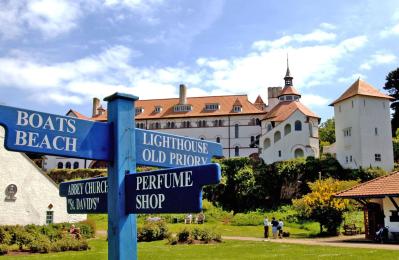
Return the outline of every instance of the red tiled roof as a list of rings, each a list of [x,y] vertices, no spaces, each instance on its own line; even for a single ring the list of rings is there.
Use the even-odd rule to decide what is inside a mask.
[[[140,107],[145,110],[134,118],[139,119],[157,119],[168,118],[191,117],[219,116],[228,115],[262,114],[266,113],[258,108],[248,100],[247,95],[227,95],[225,96],[213,96],[195,97],[187,98],[187,104],[192,105],[192,110],[190,111],[175,112],[173,108],[175,105],[179,104],[179,98],[143,100],[138,100],[135,104],[136,108]],[[107,121],[107,110],[102,115],[98,115],[92,118],[93,120],[100,121]],[[205,104],[214,104],[216,103],[220,105],[218,110],[205,110]],[[238,113],[233,111],[233,105],[240,105],[243,111]],[[162,107],[161,112],[155,112],[156,105]]]
[[[279,93],[278,97],[285,95],[296,95],[301,96],[297,90],[292,86],[285,86],[282,90],[280,94]]]
[[[368,96],[369,96],[388,99],[393,99],[392,97],[385,94],[384,94],[366,82],[358,78],[340,97],[330,104],[330,106],[332,106],[337,103],[357,95]]]
[[[263,119],[264,120],[265,120],[269,119],[276,122],[281,122],[285,120],[298,109],[300,111],[307,116],[316,118],[320,118],[319,116],[314,113],[298,101],[284,101],[279,103],[273,108],[273,109],[269,111]]]
[[[334,197],[347,198],[356,198],[379,197],[383,197],[389,195],[394,195],[399,196],[399,172],[394,172],[394,173],[380,177],[358,185],[347,190],[337,193]]]
[[[75,115],[77,117],[75,118],[86,120],[90,120],[90,118],[74,110],[70,109],[67,113],[67,115],[71,114],[71,113]]]
[[[265,104],[263,100],[259,94],[254,103],[255,104]]]

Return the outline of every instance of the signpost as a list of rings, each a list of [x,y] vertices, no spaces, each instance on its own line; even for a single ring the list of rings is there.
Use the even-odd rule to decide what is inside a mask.
[[[108,123],[101,123],[0,105],[0,124],[6,128],[5,147],[9,150],[108,161],[108,177],[90,179],[61,183],[59,195],[67,198],[67,213],[108,213],[108,259],[137,259],[137,248],[136,213],[170,213],[199,212],[202,207],[202,186],[219,182],[222,175],[219,164],[210,164],[211,157],[222,157],[222,146],[217,143],[147,130],[135,129],[134,114],[134,103],[138,98],[131,95],[116,93],[103,100],[108,101]],[[169,169],[135,174],[136,164],[170,168]]]

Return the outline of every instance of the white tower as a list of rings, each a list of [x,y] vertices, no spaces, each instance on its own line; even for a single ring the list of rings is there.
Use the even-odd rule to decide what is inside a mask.
[[[382,93],[369,84],[362,80],[358,79],[336,100],[330,106],[334,106],[336,143],[336,149],[337,159],[344,168],[357,168],[361,167],[366,168],[371,167],[379,167],[388,171],[392,170],[394,166],[390,116],[390,104],[391,97]]]

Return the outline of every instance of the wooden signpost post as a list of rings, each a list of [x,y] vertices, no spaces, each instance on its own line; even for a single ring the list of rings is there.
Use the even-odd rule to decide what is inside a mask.
[[[211,157],[222,157],[222,146],[217,143],[147,130],[135,129],[134,115],[135,111],[134,103],[138,98],[132,95],[116,93],[104,99],[108,102],[108,122],[104,123],[82,120],[74,118],[10,107],[0,105],[0,122],[6,129],[5,147],[9,150],[108,161],[108,177],[97,178],[61,183],[60,188],[60,196],[66,197],[68,213],[108,213],[108,259],[137,259],[137,242],[136,213],[170,213],[199,212],[202,207],[202,186],[220,182],[221,172],[219,164],[211,164]],[[136,173],[136,164],[162,167],[169,169],[140,173]]]

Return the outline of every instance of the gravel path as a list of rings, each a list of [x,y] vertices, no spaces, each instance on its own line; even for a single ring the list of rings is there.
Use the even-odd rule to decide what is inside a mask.
[[[355,236],[347,237],[344,236],[325,238],[292,239],[293,238],[274,239],[270,239],[266,240],[262,238],[250,237],[227,236],[223,236],[222,238],[228,240],[256,241],[261,241],[275,243],[282,243],[297,244],[308,245],[331,246],[340,247],[363,248],[383,249],[394,250],[399,250],[399,244],[383,244],[368,242],[364,240],[364,235],[359,235]]]

